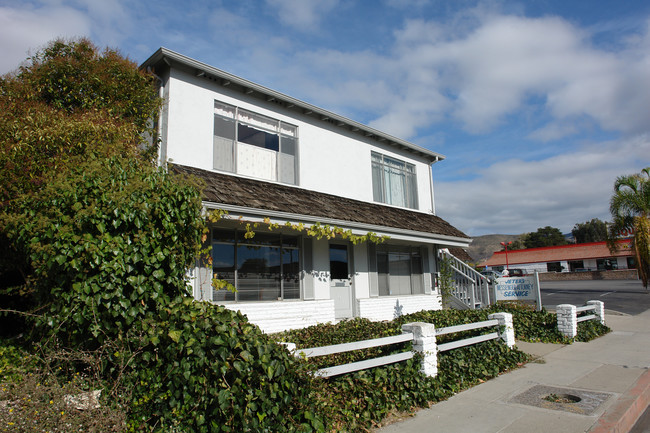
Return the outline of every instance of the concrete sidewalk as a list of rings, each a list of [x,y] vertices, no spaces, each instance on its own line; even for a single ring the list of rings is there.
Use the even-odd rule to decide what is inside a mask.
[[[473,432],[497,433],[546,432],[628,432],[644,411],[650,401],[650,310],[634,316],[606,315],[606,323],[613,332],[590,342],[561,345],[517,342],[518,348],[539,358],[520,369],[510,372],[458,394],[448,400],[419,411],[416,415],[376,430],[376,433]],[[552,394],[568,398],[558,403],[550,402],[542,397]],[[568,402],[576,397],[580,402]]]

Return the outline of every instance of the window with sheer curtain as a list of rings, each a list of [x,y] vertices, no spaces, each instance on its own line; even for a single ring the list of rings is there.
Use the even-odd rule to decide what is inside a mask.
[[[374,152],[372,152],[372,173],[373,195],[374,201],[393,205],[415,209],[418,207],[417,189],[415,166],[406,162]]]
[[[296,184],[297,162],[298,130],[296,126],[218,101],[214,101],[214,124],[213,165],[215,169],[288,184]]]
[[[390,296],[420,294],[424,294],[422,255],[420,248],[415,247],[388,245],[381,245],[377,247],[377,267],[379,291],[379,296]]]

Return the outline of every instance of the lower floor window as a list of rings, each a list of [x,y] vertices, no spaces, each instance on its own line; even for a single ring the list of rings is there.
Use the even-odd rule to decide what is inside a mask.
[[[422,264],[422,256],[420,248],[405,246],[378,245],[377,249],[377,264],[379,296],[388,296],[418,294],[423,294],[424,290]]]
[[[300,251],[298,237],[275,234],[256,233],[252,239],[246,239],[243,231],[220,229],[213,229],[212,234],[213,277],[227,281],[238,289],[236,293],[223,289],[213,291],[213,300],[224,301],[263,301],[293,299],[300,299]]]
[[[563,266],[562,268],[561,262],[547,262],[547,271],[550,272],[562,272],[563,270]]]
[[[584,262],[581,260],[578,260],[574,261],[568,261],[569,269],[572,272],[581,271],[585,271]]]
[[[597,259],[597,269],[600,270],[613,270],[618,269],[618,264],[616,259],[614,258],[605,258],[603,259]]]

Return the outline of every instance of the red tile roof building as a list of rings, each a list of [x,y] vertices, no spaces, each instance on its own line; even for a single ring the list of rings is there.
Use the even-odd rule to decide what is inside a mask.
[[[534,271],[545,272],[563,272],[589,270],[622,269],[634,268],[633,252],[630,247],[630,240],[618,241],[619,249],[612,253],[607,246],[606,242],[598,242],[549,247],[535,248],[520,250],[507,250],[507,260],[509,268],[520,268],[530,272]],[[497,251],[481,265],[493,268],[504,268],[506,264],[506,251]]]

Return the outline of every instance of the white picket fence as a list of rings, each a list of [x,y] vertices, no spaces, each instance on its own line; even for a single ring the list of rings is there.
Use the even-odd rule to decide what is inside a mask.
[[[422,372],[429,376],[435,376],[437,372],[437,353],[475,344],[493,339],[502,338],[509,347],[514,347],[514,333],[512,325],[512,315],[508,313],[496,313],[490,315],[490,320],[435,329],[433,324],[419,322],[409,323],[402,326],[403,334],[399,335],[327,346],[301,349],[296,349],[294,343],[284,343],[293,352],[296,357],[305,357],[309,358],[401,343],[409,341],[413,341],[413,351],[407,351],[380,357],[319,369],[315,374],[322,377],[330,377],[352,372],[403,361],[413,358],[416,351],[422,353]],[[498,327],[497,331],[486,334],[436,345],[436,336],[483,328],[487,327]]]
[[[580,307],[569,304],[561,304],[556,306],[557,322],[558,330],[565,336],[569,338],[574,338],[577,334],[577,324],[580,322],[590,320],[598,320],[603,324],[605,323],[604,316],[604,302],[596,300],[592,300],[587,302],[587,305]],[[593,312],[593,314],[584,315],[585,312]]]

